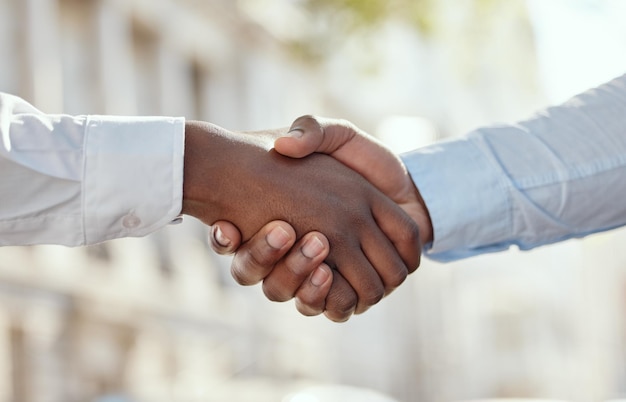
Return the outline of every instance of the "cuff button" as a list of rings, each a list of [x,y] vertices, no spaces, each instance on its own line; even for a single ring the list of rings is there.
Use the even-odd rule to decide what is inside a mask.
[[[122,222],[122,224],[125,228],[130,229],[134,229],[138,227],[141,223],[141,219],[132,213],[123,217]]]

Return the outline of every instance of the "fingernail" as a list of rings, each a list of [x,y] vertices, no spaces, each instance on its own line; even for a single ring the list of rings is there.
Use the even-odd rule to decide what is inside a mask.
[[[329,277],[329,273],[327,270],[323,269],[319,266],[314,272],[311,278],[311,282],[314,286],[319,287],[321,286],[327,281]]]
[[[217,243],[221,246],[223,247],[227,247],[231,244],[231,240],[225,236],[219,227],[220,226],[216,226],[216,228],[214,232],[214,238]]]
[[[296,138],[300,138],[304,135],[304,131],[302,129],[298,128],[293,128],[295,129],[291,129],[287,134],[289,137]]]
[[[266,236],[266,240],[269,245],[273,248],[278,250],[284,247],[289,241],[290,237],[288,233],[282,227],[278,226],[270,231]]]
[[[312,236],[306,241],[301,250],[303,255],[308,258],[312,259],[318,256],[324,249],[324,245],[321,241],[317,236]]]

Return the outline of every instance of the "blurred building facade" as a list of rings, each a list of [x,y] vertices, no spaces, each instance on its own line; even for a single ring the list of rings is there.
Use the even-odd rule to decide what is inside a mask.
[[[0,402],[165,401],[280,401],[287,393],[314,384],[343,384],[376,389],[403,401],[450,401],[488,397],[549,397],[583,402],[608,399],[626,392],[626,259],[624,231],[526,253],[515,252],[472,259],[443,266],[428,261],[399,289],[368,313],[341,325],[298,316],[291,304],[272,304],[264,299],[259,288],[236,287],[228,273],[228,259],[216,257],[206,249],[204,228],[189,218],[182,226],[170,227],[143,239],[123,239],[77,250],[50,246],[0,248]],[[306,18],[290,0],[0,0],[0,90],[22,96],[46,113],[176,115],[210,121],[233,130],[287,126],[299,114],[315,113],[349,118],[372,132],[389,115],[419,116],[432,123],[440,137],[451,137],[483,124],[520,118],[545,104],[538,78],[532,28],[523,2],[439,2],[440,28],[429,36],[392,21],[367,34],[355,35],[330,51],[323,62],[312,63],[292,54],[291,33],[275,29],[289,18],[306,31]],[[496,4],[487,14],[476,3]]]

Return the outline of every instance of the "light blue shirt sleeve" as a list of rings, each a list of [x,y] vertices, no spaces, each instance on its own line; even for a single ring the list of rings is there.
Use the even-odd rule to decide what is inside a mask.
[[[544,110],[527,120],[514,124],[482,128],[474,131],[462,138],[437,144],[409,152],[402,157],[429,210],[434,229],[434,242],[426,247],[425,255],[435,260],[448,261],[506,249],[512,245],[527,249],[626,225],[626,74],[608,83],[579,95],[561,105]]]

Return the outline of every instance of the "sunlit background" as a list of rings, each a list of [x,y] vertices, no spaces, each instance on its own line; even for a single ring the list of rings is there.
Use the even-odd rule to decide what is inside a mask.
[[[183,225],[167,228],[144,239],[126,239],[75,250],[52,246],[0,248],[0,402],[214,402],[459,401],[493,398],[543,398],[587,402],[626,398],[626,231],[620,230],[523,253],[516,250],[447,264],[425,261],[400,289],[368,312],[343,324],[299,316],[292,303],[276,304],[265,300],[259,287],[241,288],[229,277],[228,258],[215,256],[206,245],[206,229],[188,217]],[[304,113],[347,118],[382,139],[399,152],[463,134],[478,126],[524,118],[535,110],[626,72],[626,1],[611,0],[0,0],[0,91],[18,94],[46,112],[78,114],[173,115],[207,120],[230,129],[258,129],[285,126]],[[463,197],[450,188],[450,197]]]

